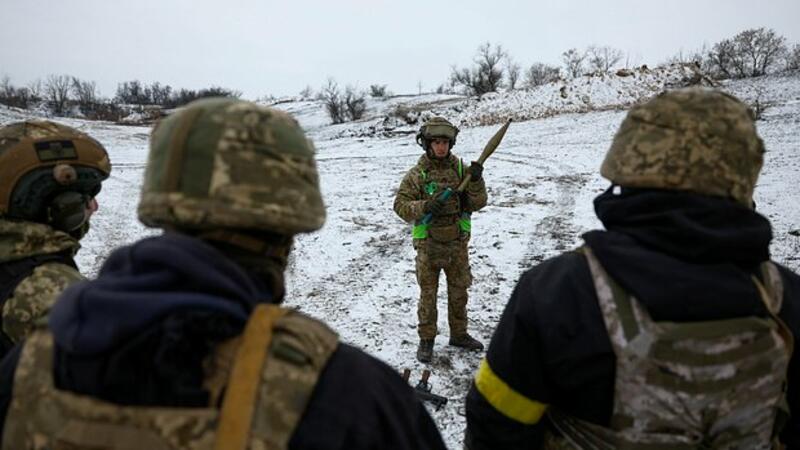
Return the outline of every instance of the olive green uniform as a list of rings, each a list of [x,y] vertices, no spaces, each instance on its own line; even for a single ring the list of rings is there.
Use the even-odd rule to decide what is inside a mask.
[[[455,190],[465,175],[463,164],[456,156],[450,154],[444,160],[431,159],[426,155],[421,156],[417,164],[404,176],[394,202],[394,210],[403,220],[413,223],[413,244],[417,251],[416,264],[417,281],[420,287],[420,299],[418,305],[418,331],[420,339],[433,339],[437,333],[437,307],[436,303],[440,272],[444,271],[447,281],[448,305],[448,319],[451,337],[466,335],[467,325],[466,305],[468,298],[467,289],[471,285],[472,279],[468,257],[468,245],[471,229],[470,214],[484,207],[488,201],[484,179],[469,183],[464,193],[460,195],[452,195],[445,203],[441,214],[434,216],[429,225],[423,225],[421,221],[425,215],[424,208],[426,201],[449,188]]]

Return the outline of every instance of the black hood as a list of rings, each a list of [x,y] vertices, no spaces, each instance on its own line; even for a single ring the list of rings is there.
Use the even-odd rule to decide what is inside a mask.
[[[49,323],[57,345],[67,352],[78,355],[102,353],[125,341],[166,316],[181,311],[203,311],[227,317],[244,325],[255,303],[270,301],[271,295],[265,283],[244,270],[213,247],[198,239],[175,233],[170,233],[162,236],[145,239],[133,245],[121,248],[112,253],[101,269],[98,279],[73,285],[62,294],[51,312]]]
[[[772,238],[771,226],[766,218],[732,200],[677,191],[612,187],[595,199],[595,210],[607,231],[592,231],[583,236],[611,277],[643,303],[656,320],[709,320],[713,318],[763,315],[765,311],[750,275],[757,273],[760,264],[769,259],[769,244]]]

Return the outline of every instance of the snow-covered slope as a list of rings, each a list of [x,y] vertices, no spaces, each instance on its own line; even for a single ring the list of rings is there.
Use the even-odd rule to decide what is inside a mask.
[[[421,152],[412,139],[418,123],[383,125],[397,107],[415,114],[446,114],[463,126],[455,151],[466,160],[474,159],[498,126],[470,126],[483,122],[482,117],[542,117],[513,123],[499,149],[486,164],[485,176],[489,190],[489,205],[474,216],[471,258],[474,278],[469,305],[470,331],[487,344],[514,285],[521,273],[535,264],[579,244],[581,233],[600,226],[593,212],[592,199],[608,185],[597,172],[615,130],[625,115],[623,108],[653,94],[672,81],[633,83],[634,77],[577,80],[565,100],[555,86],[537,92],[501,93],[478,100],[455,96],[425,96],[370,100],[368,116],[363,122],[330,126],[320,103],[311,101],[281,103],[276,106],[294,113],[316,143],[328,221],[322,231],[298,237],[290,264],[288,279],[288,303],[330,323],[346,341],[365,349],[398,369],[412,368],[415,381],[424,367],[415,360],[417,290],[409,227],[392,213],[393,196],[405,171],[415,163]],[[800,237],[789,233],[800,226],[800,75],[723,83],[723,88],[750,101],[758,96],[770,103],[757,125],[769,151],[756,193],[757,208],[773,222],[774,237],[772,249],[775,260],[800,271]],[[77,262],[86,273],[94,276],[103,258],[116,246],[127,244],[150,232],[136,221],[135,209],[147,151],[148,129],[77,120],[63,120],[97,137],[109,149],[114,168],[99,197],[101,206]],[[447,348],[446,314],[440,314],[439,328],[445,333],[436,341],[432,380],[435,392],[451,399],[441,411],[431,411],[450,448],[459,449],[464,427],[463,397],[482,355]],[[30,117],[26,112],[0,107],[0,124]],[[443,298],[438,307],[447,308]]]

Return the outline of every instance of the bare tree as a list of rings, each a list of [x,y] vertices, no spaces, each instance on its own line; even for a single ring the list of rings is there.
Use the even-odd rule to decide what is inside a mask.
[[[466,68],[460,69],[453,67],[451,73],[450,84],[463,86],[467,93],[475,95],[480,95],[490,92],[495,92],[501,85],[504,73],[502,65],[507,55],[500,45],[492,46],[488,41],[479,47],[473,60],[475,65],[471,68]]]
[[[565,66],[567,74],[573,78],[580,76],[584,71],[584,60],[586,59],[586,55],[575,48],[572,48],[562,53],[562,60]]]
[[[507,82],[507,86],[510,91],[516,89],[517,84],[519,81],[521,73],[521,66],[517,63],[509,56],[507,56],[505,66]]]
[[[532,64],[526,71],[524,84],[526,88],[533,88],[556,80],[560,78],[560,69],[557,67],[548,65],[543,63],[538,62]]]
[[[57,114],[61,114],[64,112],[68,102],[72,78],[67,75],[53,75],[55,74],[49,76],[45,82],[44,87],[45,96],[54,112]]]
[[[157,81],[152,83],[144,89],[144,94],[152,104],[161,105],[166,105],[169,101],[172,94],[172,87],[168,85],[162,85]]]
[[[0,80],[0,103],[13,107],[22,108],[28,108],[30,102],[34,101],[29,89],[25,87],[15,87],[11,82],[9,75],[4,75]]]
[[[116,96],[117,102],[127,104],[143,105],[152,103],[152,101],[147,94],[144,85],[138,80],[131,80],[133,81],[128,81],[118,84]]]
[[[796,70],[800,69],[800,44],[795,44],[792,48],[788,53],[786,59],[786,68],[789,70]]]
[[[622,60],[623,54],[621,50],[607,46],[589,46],[586,52],[589,68],[591,71],[602,72],[607,72],[613,68]]]
[[[8,97],[13,94],[14,88],[11,82],[10,76],[5,73],[1,79],[0,77],[0,96],[4,97]]]
[[[326,85],[321,88],[320,93],[321,98],[325,105],[326,111],[333,124],[337,124],[345,122],[345,105],[337,83],[333,78],[329,78]]]
[[[357,89],[351,86],[348,86],[345,91],[343,101],[344,99],[345,110],[347,118],[352,121],[361,119],[366,111],[366,106],[365,93],[357,91]]]
[[[719,78],[731,78],[733,74],[734,59],[736,58],[736,51],[733,41],[729,39],[725,39],[713,45],[711,50],[708,53],[708,63],[711,68],[714,75]]]
[[[733,38],[744,57],[749,63],[747,68],[750,72],[750,76],[758,76],[766,74],[771,67],[776,64],[781,57],[786,53],[786,39],[782,36],[777,35],[773,29],[767,29],[763,28],[745,30]]]
[[[43,84],[40,78],[35,80],[28,83],[27,87],[31,95],[32,100],[37,101],[42,100],[44,91]]]
[[[787,53],[786,40],[783,36],[777,35],[774,30],[762,28],[744,30],[730,39],[725,39],[715,44],[708,54],[708,63],[718,77],[731,78],[742,78],[760,76],[768,73],[783,57]]]
[[[96,83],[93,81],[82,81],[76,77],[72,77],[72,85],[71,89],[74,97],[83,113],[89,113],[97,102],[97,92]]]

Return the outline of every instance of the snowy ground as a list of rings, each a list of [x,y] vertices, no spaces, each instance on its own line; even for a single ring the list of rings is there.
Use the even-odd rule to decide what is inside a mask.
[[[316,143],[328,220],[321,232],[299,236],[290,266],[288,303],[326,321],[339,331],[343,340],[359,346],[398,369],[410,368],[415,382],[424,366],[415,360],[417,290],[409,226],[393,215],[392,202],[401,178],[421,154],[411,135],[401,133],[368,137],[336,137],[362,134],[366,122],[330,127],[318,102],[296,102],[277,105],[295,114]],[[519,274],[534,264],[579,244],[581,233],[600,226],[593,213],[592,199],[608,185],[597,172],[614,132],[624,116],[624,111],[607,110],[587,113],[569,113],[512,124],[500,148],[486,164],[485,176],[489,192],[489,206],[473,216],[473,234],[470,255],[475,282],[470,290],[469,316],[471,333],[487,344]],[[749,100],[760,94],[771,103],[758,127],[769,151],[756,194],[758,209],[772,220],[774,236],[772,251],[775,260],[800,271],[800,237],[789,233],[800,227],[800,76],[724,84],[725,88]],[[99,196],[100,208],[77,262],[91,277],[109,251],[152,232],[137,223],[135,212],[147,149],[148,129],[74,120],[63,120],[96,136],[110,151],[114,171]],[[446,301],[440,296],[440,336],[436,343],[431,379],[435,392],[451,399],[443,410],[431,411],[449,447],[459,449],[464,426],[463,398],[482,354],[463,352],[447,347]],[[476,157],[497,126],[463,128],[455,152],[468,161]],[[434,99],[398,99],[370,105],[375,118],[404,101],[420,103],[435,101],[449,109],[468,99],[441,96]],[[29,117],[26,113],[0,108],[0,124]],[[618,104],[630,103],[627,93]]]

